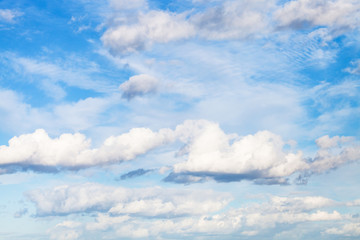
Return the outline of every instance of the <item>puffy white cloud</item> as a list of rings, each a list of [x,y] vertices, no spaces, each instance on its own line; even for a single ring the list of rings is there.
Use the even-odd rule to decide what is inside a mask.
[[[3,21],[11,23],[14,22],[14,18],[18,17],[22,15],[23,15],[23,13],[15,10],[5,9],[0,9],[0,21]]]
[[[353,29],[359,27],[359,23],[358,19],[360,15],[360,3],[355,0],[330,0],[332,1],[324,0],[296,0],[287,2],[283,7],[277,10],[274,14],[275,19],[278,21],[280,27],[307,28],[305,27],[322,26],[329,27],[332,29],[341,31],[349,29]]]
[[[128,99],[129,100],[137,96],[139,96],[147,94],[156,92],[158,87],[159,83],[157,79],[151,76],[144,74],[140,74],[142,75],[136,75],[129,78],[129,80],[121,84],[120,87],[123,93],[122,95],[123,97]]]
[[[173,217],[191,215],[199,215],[218,211],[225,207],[232,199],[231,195],[224,193],[217,193],[207,190],[202,190],[164,189],[159,187],[138,189],[130,189],[119,187],[104,186],[104,185],[92,183],[86,183],[84,184],[59,186],[52,189],[42,190],[34,190],[27,193],[28,198],[35,204],[37,211],[37,215],[41,216],[52,215],[65,215],[74,213],[93,212],[109,212],[112,216],[123,215],[129,215],[149,217],[161,216],[166,217]],[[94,225],[89,225],[89,228],[106,228],[101,219],[99,219],[98,223]],[[113,221],[121,220],[122,218]]]
[[[168,129],[163,129],[158,132],[154,132],[149,129],[143,128],[133,128],[129,132],[118,136],[114,136],[107,138],[99,148],[91,148],[91,141],[83,135],[79,133],[71,134],[63,134],[57,138],[50,138],[44,130],[40,129],[31,134],[26,134],[12,138],[9,142],[9,146],[0,146],[0,168],[28,168],[41,171],[50,168],[47,170],[56,170],[59,168],[72,168],[77,169],[83,167],[113,163],[130,160],[141,154],[143,154],[152,149],[173,140],[172,132]]]
[[[287,184],[287,178],[295,173],[307,173],[304,175],[310,175],[314,173],[321,173],[340,166],[360,159],[360,149],[351,137],[331,137],[326,136],[319,138],[316,142],[319,148],[314,158],[310,159],[304,157],[301,151],[294,152],[291,148],[285,150],[286,145],[290,146],[292,142],[285,143],[280,136],[268,131],[261,131],[255,134],[240,137],[235,134],[226,134],[216,123],[204,120],[188,120],[177,126],[174,130],[165,128],[155,132],[147,128],[133,128],[129,132],[107,138],[102,145],[97,148],[91,148],[91,140],[79,133],[71,134],[63,134],[56,138],[51,138],[45,131],[40,129],[30,134],[25,134],[11,139],[8,146],[0,146],[0,168],[7,172],[31,169],[37,171],[58,171],[62,169],[76,169],[113,164],[131,160],[151,150],[179,140],[185,144],[177,153],[177,157],[185,160],[174,165],[170,174],[165,180],[184,183],[201,181],[212,179],[225,182],[230,181],[239,181],[243,179],[253,180],[260,184]]]
[[[262,131],[255,134],[242,137],[238,137],[225,134],[216,123],[208,122],[203,122],[202,128],[198,128],[197,132],[190,132],[193,136],[188,140],[186,148],[184,148],[184,153],[187,153],[187,161],[174,165],[174,173],[191,173],[216,177],[217,174],[223,175],[230,174],[229,178],[234,178],[234,180],[249,179],[271,179],[287,177],[297,171],[308,169],[309,165],[304,159],[301,152],[293,153],[284,151],[283,149],[285,142],[277,135],[267,131]],[[183,126],[179,126],[176,130],[180,132],[187,133],[182,128],[189,130],[195,128],[188,126],[199,123],[187,121]]]

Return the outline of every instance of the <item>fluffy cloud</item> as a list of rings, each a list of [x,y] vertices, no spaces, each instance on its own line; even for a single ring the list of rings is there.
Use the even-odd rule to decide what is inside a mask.
[[[126,161],[133,159],[137,156],[168,142],[173,140],[172,132],[168,129],[162,129],[157,133],[145,128],[134,128],[127,133],[117,136],[110,137],[98,148],[90,148],[91,141],[83,135],[78,133],[72,134],[63,134],[57,138],[50,138],[44,130],[40,129],[31,134],[26,134],[12,138],[9,142],[9,146],[0,146],[0,167],[9,171],[15,171],[21,169],[32,169],[38,171],[55,171],[62,168],[75,169],[97,165],[101,165]]]
[[[137,1],[132,8],[137,13],[128,14],[116,12],[110,21],[110,25],[102,37],[103,44],[115,54],[124,54],[146,49],[154,43],[165,43],[178,40],[198,37],[208,40],[225,40],[244,39],[264,36],[273,33],[274,29],[291,28],[307,28],[311,29],[319,26],[327,28],[331,31],[323,39],[331,39],[332,32],[339,34],[360,27],[358,22],[360,5],[357,0],[318,0],[314,1],[306,0],[289,1],[282,4],[278,1],[267,1],[263,0],[253,1],[235,1],[229,0],[215,3],[199,9],[194,6],[194,11],[181,13],[157,10],[144,9],[145,3]],[[134,14],[136,15],[134,22]]]
[[[360,15],[360,3],[355,0],[333,0],[329,1],[325,0],[298,0],[285,3],[285,5],[274,13],[274,17],[278,22],[280,27],[305,28],[319,26],[329,27],[335,30],[341,31],[349,29],[353,29],[359,27],[359,23],[358,19]]]
[[[119,53],[120,54],[129,53],[145,49],[154,42],[166,43],[167,42],[188,38],[194,35],[195,31],[193,26],[185,20],[185,14],[178,14],[160,11],[150,11],[146,13],[139,13],[137,17],[137,22],[135,23],[122,22],[115,24],[108,29],[104,34],[101,39],[106,47],[107,47],[115,54]]]
[[[159,84],[157,79],[151,76],[144,74],[140,74],[142,75],[138,75],[130,77],[129,80],[121,84],[120,87],[123,93],[122,96],[127,99],[129,100],[137,96],[140,96],[156,92],[158,85]]]
[[[273,228],[277,225],[286,224],[296,224],[304,222],[335,222],[343,220],[345,216],[336,211],[324,211],[323,208],[331,208],[339,203],[321,196],[287,197],[271,196],[269,200],[258,203],[252,203],[239,208],[234,208],[224,211],[224,209],[231,200],[229,195],[200,190],[181,190],[157,188],[139,189],[128,189],[125,193],[123,188],[109,187],[96,184],[84,184],[75,186],[63,186],[50,190],[41,190],[42,199],[32,200],[36,205],[39,212],[40,205],[49,207],[56,205],[63,209],[67,207],[66,214],[83,212],[76,209],[81,205],[81,209],[87,209],[94,212],[99,211],[99,204],[89,200],[89,196],[96,196],[102,192],[103,206],[110,202],[108,207],[97,213],[95,221],[82,224],[75,222],[66,221],[57,225],[53,230],[63,229],[65,233],[80,233],[85,231],[93,233],[106,231],[108,232],[115,231],[118,237],[128,237],[132,238],[143,237],[149,238],[185,234],[191,236],[201,233],[211,234],[218,237],[224,234],[238,234],[256,236],[264,230]],[[120,212],[115,212],[113,207],[109,211],[109,205],[119,205],[128,207],[123,208],[115,207]],[[72,192],[66,195],[59,193],[59,188],[65,189]],[[49,209],[48,213],[55,214],[54,209]],[[80,199],[80,203],[74,202],[76,198]],[[176,206],[176,211],[169,206]],[[75,204],[75,208],[71,208],[71,204]],[[33,194],[39,197],[39,192]]]
[[[251,180],[259,184],[287,184],[287,178],[295,173],[299,173],[308,176],[315,173],[322,173],[340,166],[360,159],[360,148],[352,138],[335,136],[331,138],[327,136],[319,138],[316,142],[319,148],[313,159],[305,158],[301,151],[284,150],[287,144],[280,136],[268,131],[261,131],[255,134],[240,137],[235,134],[226,134],[216,123],[204,120],[188,120],[177,126],[174,130],[165,128],[155,132],[146,128],[133,128],[128,132],[120,135],[107,138],[99,148],[91,148],[91,140],[79,133],[71,134],[63,134],[57,138],[51,138],[45,131],[40,129],[30,134],[25,134],[11,139],[8,146],[0,146],[0,168],[4,173],[30,169],[37,171],[58,171],[62,169],[75,170],[95,166],[114,164],[135,159],[139,155],[145,154],[152,149],[179,141],[185,144],[176,155],[182,161],[172,166],[172,172],[164,180],[181,183],[198,182],[213,179],[220,182],[239,181],[244,179]]]
[[[164,189],[159,187],[138,189],[130,189],[119,187],[113,187],[92,183],[83,184],[68,186],[70,185],[59,186],[52,189],[42,190],[34,190],[27,193],[28,198],[35,204],[38,216],[59,215],[65,215],[74,213],[93,212],[108,212],[114,216],[125,215],[151,217],[173,217],[189,215],[198,215],[218,211],[227,205],[233,199],[229,194],[223,193],[216,193],[212,191],[202,190],[198,190],[194,191],[190,190]]]
[[[253,180],[257,183],[262,184],[282,184],[287,183],[287,178],[296,172],[301,173],[306,172],[307,174],[320,173],[330,170],[350,162],[356,161],[360,159],[360,149],[352,138],[335,136],[332,138],[325,136],[320,138],[316,141],[318,145],[319,149],[313,159],[307,160],[303,155],[301,151],[293,152],[284,150],[286,143],[277,135],[267,131],[261,131],[255,134],[242,137],[238,137],[235,135],[228,135],[223,132],[217,124],[210,122],[202,122],[201,127],[190,126],[199,123],[188,121],[176,128],[177,133],[188,133],[187,129],[197,129],[185,138],[186,145],[179,154],[186,154],[186,161],[174,165],[173,172],[164,180],[182,183],[203,181],[207,179],[214,179],[221,182],[234,181],[239,181],[243,179]]]

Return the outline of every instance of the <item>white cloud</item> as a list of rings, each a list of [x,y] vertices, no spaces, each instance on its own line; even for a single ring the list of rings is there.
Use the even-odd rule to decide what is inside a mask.
[[[136,51],[145,49],[153,43],[156,42],[164,43],[177,40],[188,38],[194,35],[194,27],[185,20],[186,15],[160,11],[150,11],[146,13],[140,13],[138,14],[136,23],[128,23],[126,19],[125,22],[118,23],[106,30],[101,39],[106,47],[110,48],[111,52],[120,54],[136,52]]]
[[[147,128],[134,128],[127,133],[117,136],[108,137],[100,148],[90,148],[90,140],[80,133],[70,134],[63,134],[57,138],[51,139],[44,130],[40,129],[31,134],[26,134],[12,138],[9,142],[9,146],[0,146],[0,165],[3,167],[14,166],[28,168],[41,171],[42,167],[48,167],[52,170],[59,168],[79,168],[112,163],[116,163],[133,159],[137,156],[173,140],[171,130],[167,129],[163,129],[156,133]]]
[[[133,195],[126,200],[140,208],[145,206],[137,201],[139,199],[154,198],[158,199],[169,200],[176,205],[177,198],[181,196],[180,200],[183,204],[187,204],[189,211],[186,211],[186,215],[180,216],[175,215],[170,212],[170,215],[159,214],[155,215],[143,214],[144,210],[134,212],[129,215],[123,211],[121,216],[107,213],[98,213],[94,222],[89,222],[83,225],[84,229],[88,232],[94,233],[107,231],[108,232],[115,231],[118,237],[161,237],[175,235],[184,235],[195,236],[200,233],[211,234],[220,238],[225,234],[240,234],[250,236],[255,236],[267,230],[283,224],[287,226],[294,225],[305,222],[335,222],[343,220],[346,216],[342,215],[336,211],[328,212],[321,209],[335,206],[337,203],[330,199],[319,196],[293,197],[285,197],[273,196],[267,201],[259,203],[252,203],[240,208],[232,208],[226,211],[217,212],[216,208],[203,209],[199,211],[195,209],[205,201],[218,201],[226,195],[200,190],[194,190],[188,191],[171,189],[155,188],[150,189],[142,189],[132,190]],[[50,190],[42,192],[42,194],[50,198],[54,202],[59,202],[62,197],[55,199]],[[156,213],[156,205],[147,205],[145,209],[147,213],[151,212]],[[87,194],[86,187],[83,183],[81,192],[84,199]],[[64,227],[66,225],[69,229],[76,230],[71,223],[59,224]],[[107,201],[111,198],[106,191],[103,198]],[[227,202],[219,208],[224,210]],[[196,204],[187,199],[196,199]],[[83,231],[82,226],[78,226],[78,231]],[[78,194],[74,190],[75,198]],[[191,213],[190,209],[197,211]],[[62,205],[68,205],[63,202]],[[87,206],[91,208],[92,204]]]
[[[274,13],[275,20],[277,20],[280,27],[307,28],[305,27],[324,26],[342,32],[342,31],[359,27],[359,23],[358,19],[360,15],[360,3],[355,0],[333,0],[329,1],[325,0],[296,0],[285,3],[285,5]]]
[[[173,143],[178,140],[186,144],[176,155],[185,161],[173,165],[173,172],[164,180],[184,183],[212,179],[219,181],[239,181],[243,179],[253,180],[258,183],[265,184],[282,184],[287,183],[287,178],[295,173],[322,173],[350,162],[360,160],[360,150],[351,137],[331,137],[325,136],[320,138],[316,141],[319,148],[314,158],[310,161],[304,157],[301,151],[285,150],[286,145],[293,144],[284,142],[280,136],[268,131],[261,131],[255,134],[240,137],[235,134],[226,134],[216,123],[204,120],[188,120],[177,126],[175,130],[164,128],[156,132],[146,128],[133,128],[129,132],[116,136],[109,137],[97,148],[91,148],[91,140],[81,133],[69,134],[63,134],[56,138],[49,137],[45,130],[40,129],[30,134],[25,134],[11,139],[8,146],[0,146],[0,166],[5,172],[10,172],[29,169],[37,171],[57,171],[67,169],[77,169],[114,164],[131,160],[156,148]],[[145,205],[150,203],[144,202]]]
[[[65,215],[74,213],[93,212],[107,212],[114,216],[125,215],[149,217],[174,217],[190,215],[199,215],[218,211],[224,208],[232,199],[231,195],[224,193],[218,193],[208,190],[200,190],[168,189],[157,187],[153,188],[131,189],[119,187],[113,187],[92,183],[86,183],[84,184],[59,186],[52,189],[42,190],[34,190],[27,193],[28,198],[35,204],[37,211],[37,215],[41,216],[54,215]],[[87,225],[89,229],[103,229],[108,227],[108,224],[104,223],[101,217],[96,224]],[[114,218],[112,223],[125,221],[128,218]]]
[[[128,99],[129,100],[137,96],[141,96],[147,94],[156,92],[159,84],[157,79],[151,76],[144,74],[140,74],[142,75],[136,75],[129,78],[129,80],[121,84],[120,87],[123,93],[122,95],[123,97]]]
[[[344,71],[345,71],[351,74],[355,74],[360,75],[360,59],[359,59],[355,61],[352,61],[351,63],[352,67],[345,68]]]
[[[7,22],[12,23],[14,22],[14,18],[18,17],[22,15],[23,15],[23,13],[15,10],[5,9],[0,9],[0,21],[3,21]]]
[[[216,40],[233,39],[242,39],[258,35],[262,35],[270,29],[268,12],[274,7],[274,1],[264,1],[266,0],[251,1],[245,0],[247,1],[225,1],[219,6],[209,8],[204,11],[191,16],[190,21],[193,23],[197,30],[198,35],[206,39]]]
[[[280,136],[267,131],[262,131],[255,134],[235,139],[233,135],[226,135],[217,124],[209,122],[203,122],[204,125],[198,131],[194,133],[186,148],[188,154],[187,161],[174,165],[174,173],[186,172],[200,173],[217,174],[234,174],[243,175],[243,178],[253,179],[262,178],[280,178],[288,176],[297,171],[308,169],[309,165],[304,160],[301,152],[293,153],[288,153],[283,150],[285,144]],[[178,127],[177,131],[183,132],[185,130],[180,130],[183,126],[186,130],[194,128],[186,126],[194,123],[192,122],[187,122],[182,126]]]
[[[349,223],[337,228],[330,228],[325,231],[325,233],[335,235],[350,236],[356,237],[360,236],[360,223]]]

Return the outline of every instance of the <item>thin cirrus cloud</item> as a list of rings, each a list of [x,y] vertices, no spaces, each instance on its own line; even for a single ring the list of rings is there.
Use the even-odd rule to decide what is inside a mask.
[[[38,130],[31,134],[27,134],[12,138],[9,142],[9,146],[0,146],[0,168],[2,173],[9,173],[19,171],[32,170],[40,172],[56,172],[62,170],[76,170],[96,166],[100,166],[120,163],[124,161],[129,161],[156,148],[178,141],[182,142],[186,145],[176,154],[180,158],[186,158],[183,162],[176,163],[169,174],[164,180],[169,182],[184,183],[189,183],[205,181],[213,179],[219,182],[225,182],[249,180],[259,184],[288,184],[288,177],[296,173],[300,173],[300,179],[315,174],[319,174],[360,159],[360,151],[353,139],[348,137],[332,137],[326,136],[319,138],[316,142],[319,148],[314,158],[310,160],[304,157],[301,151],[294,152],[290,150],[285,150],[285,143],[280,136],[268,131],[261,131],[253,135],[238,137],[237,135],[224,133],[218,124],[204,120],[192,121],[188,120],[177,126],[174,130],[165,128],[155,132],[146,128],[133,128],[128,132],[117,136],[109,137],[99,148],[91,148],[91,140],[79,133],[73,134],[64,134],[56,138],[50,138],[44,130]]]

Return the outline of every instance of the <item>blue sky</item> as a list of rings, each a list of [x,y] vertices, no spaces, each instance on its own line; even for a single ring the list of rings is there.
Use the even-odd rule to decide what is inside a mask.
[[[358,175],[360,168],[360,34],[360,3],[356,0],[294,0],[290,1],[262,0],[194,0],[170,1],[142,0],[75,1],[71,0],[54,1],[4,0],[0,5],[0,239],[24,240],[127,239],[357,239],[360,235],[360,181]]]

